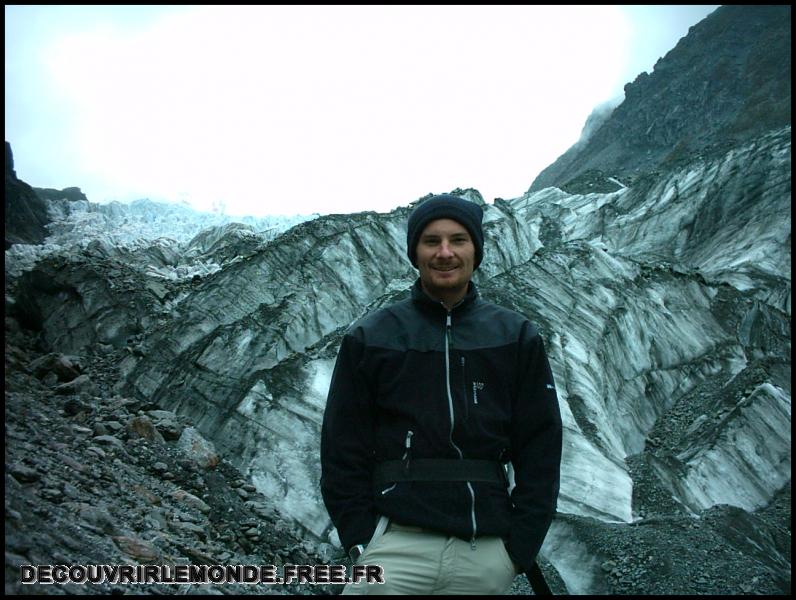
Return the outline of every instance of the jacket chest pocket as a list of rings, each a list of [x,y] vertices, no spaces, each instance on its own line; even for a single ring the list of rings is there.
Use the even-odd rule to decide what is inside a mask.
[[[504,432],[509,430],[511,416],[510,393],[503,376],[488,363],[484,363],[476,357],[462,353],[456,358],[457,374],[457,408],[462,422],[467,422],[470,428],[481,431]]]

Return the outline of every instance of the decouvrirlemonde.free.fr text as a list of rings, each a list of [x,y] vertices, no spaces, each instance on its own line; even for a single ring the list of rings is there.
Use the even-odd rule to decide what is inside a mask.
[[[87,565],[21,565],[21,584],[83,584],[90,583],[135,584],[248,584],[281,585],[294,583],[309,584],[384,583],[382,566],[352,564],[349,575],[346,565],[304,565],[284,564],[280,570],[275,565]]]

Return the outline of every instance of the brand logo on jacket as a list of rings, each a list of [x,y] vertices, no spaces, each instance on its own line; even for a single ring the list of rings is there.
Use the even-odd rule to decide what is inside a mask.
[[[472,381],[473,400],[474,404],[478,404],[478,391],[484,390],[485,384],[482,382]]]

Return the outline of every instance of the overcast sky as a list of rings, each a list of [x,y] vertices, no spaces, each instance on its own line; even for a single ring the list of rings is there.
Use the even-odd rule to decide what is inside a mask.
[[[391,210],[429,193],[445,193],[457,187],[478,189],[486,199],[520,197],[539,173],[578,140],[583,124],[595,105],[623,98],[623,85],[648,70],[716,6],[227,6],[5,6],[5,138],[12,146],[17,176],[35,187],[78,187],[94,202],[142,198],[188,202],[199,210],[222,209],[233,215],[297,214]]]

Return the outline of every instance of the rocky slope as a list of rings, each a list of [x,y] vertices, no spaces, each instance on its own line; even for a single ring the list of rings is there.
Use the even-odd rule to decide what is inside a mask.
[[[302,594],[332,591],[333,586],[228,584],[215,586],[154,584],[146,586],[122,583],[44,585],[20,583],[22,565],[242,565],[325,564],[331,556],[317,556],[315,545],[302,539],[275,502],[264,496],[197,431],[189,419],[164,410],[154,403],[113,393],[121,351],[87,352],[78,356],[43,351],[41,341],[6,316],[5,405],[5,594],[168,594],[177,593],[270,594]]]

